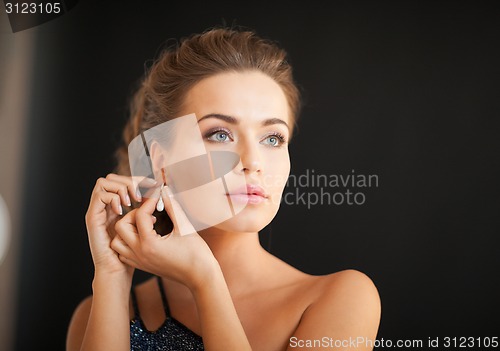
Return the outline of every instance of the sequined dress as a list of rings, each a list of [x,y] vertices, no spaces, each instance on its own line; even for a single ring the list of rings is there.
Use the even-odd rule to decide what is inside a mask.
[[[171,316],[162,281],[160,277],[157,279],[166,316],[164,323],[155,331],[151,331],[147,330],[140,316],[137,300],[133,287],[131,293],[132,302],[134,310],[134,317],[131,321],[130,326],[130,334],[131,350],[134,351],[195,351],[204,350],[202,338],[184,325]]]

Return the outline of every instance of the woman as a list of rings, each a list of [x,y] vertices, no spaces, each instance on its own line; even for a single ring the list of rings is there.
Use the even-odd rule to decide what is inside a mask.
[[[297,270],[264,250],[259,243],[258,234],[276,215],[290,169],[288,146],[299,111],[299,96],[285,52],[273,42],[260,38],[251,31],[217,28],[183,39],[179,46],[165,50],[147,73],[133,100],[131,118],[124,132],[124,146],[119,151],[117,173],[98,180],[92,194],[86,218],[90,246],[95,267],[93,294],[78,306],[70,323],[67,340],[67,350],[282,350],[350,348],[360,350],[371,350],[377,333],[380,317],[380,300],[373,282],[361,272],[348,270],[320,276],[310,275]],[[127,145],[146,131],[169,121],[176,121],[180,115],[195,118],[207,153],[229,152],[240,157],[224,179],[228,185],[224,194],[205,193],[198,202],[183,198],[171,184],[175,177],[182,178],[182,172],[172,175],[172,163],[164,159],[178,154],[166,151],[161,143],[151,144],[149,150],[154,179],[131,177]],[[222,199],[240,207],[233,215],[204,225],[192,225],[198,214],[209,218],[219,215]],[[137,268],[157,276],[131,288],[133,271]],[[197,143],[178,132],[174,142],[189,149]],[[144,187],[149,183],[149,191],[145,194],[136,191],[138,182]],[[246,186],[244,191],[233,185],[242,180]]]

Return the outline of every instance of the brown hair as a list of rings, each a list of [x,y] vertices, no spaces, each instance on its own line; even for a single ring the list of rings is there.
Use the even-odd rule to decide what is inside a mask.
[[[130,175],[130,169],[128,157],[128,146],[132,139],[144,131],[168,120],[175,118],[181,109],[185,96],[189,89],[201,80],[220,73],[231,71],[239,72],[257,70],[267,75],[279,84],[287,97],[290,113],[295,125],[300,111],[300,95],[299,90],[292,76],[292,69],[287,59],[287,53],[275,42],[259,37],[254,31],[231,28],[213,28],[206,31],[181,39],[179,44],[165,48],[145,74],[130,103],[130,116],[123,132],[123,143],[116,151],[117,164],[115,170],[117,174]]]

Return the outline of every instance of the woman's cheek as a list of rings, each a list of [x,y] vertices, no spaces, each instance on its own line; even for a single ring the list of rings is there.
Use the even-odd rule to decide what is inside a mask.
[[[289,158],[282,157],[275,159],[269,163],[267,175],[264,178],[264,187],[268,190],[270,194],[271,200],[274,204],[279,205],[281,200],[282,195],[288,179],[290,171],[290,165]]]

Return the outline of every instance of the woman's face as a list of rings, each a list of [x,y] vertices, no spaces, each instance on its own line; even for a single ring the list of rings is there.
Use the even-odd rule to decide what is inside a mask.
[[[224,175],[224,188],[218,182],[206,186],[203,191],[179,193],[178,199],[188,215],[205,223],[213,221],[212,227],[227,231],[244,232],[253,232],[261,230],[273,219],[279,208],[282,193],[290,171],[290,162],[287,143],[290,137],[291,122],[287,100],[282,89],[274,80],[258,71],[239,73],[233,72],[219,74],[202,80],[190,89],[185,98],[181,115],[195,114],[199,130],[207,154],[217,155],[217,151],[227,151],[236,156],[235,161]],[[199,142],[191,142],[179,133],[175,140],[185,149],[200,150]],[[185,172],[185,178],[196,177],[198,173],[196,169]],[[232,211],[232,215],[228,217],[228,211]],[[232,162],[226,158],[226,164]]]

